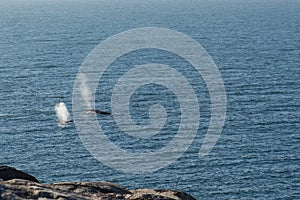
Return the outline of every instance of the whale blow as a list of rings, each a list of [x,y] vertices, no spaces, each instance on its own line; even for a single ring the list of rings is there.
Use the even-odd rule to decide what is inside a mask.
[[[55,107],[56,115],[59,121],[59,123],[64,124],[71,122],[70,117],[70,115],[65,103],[63,102],[58,103]]]

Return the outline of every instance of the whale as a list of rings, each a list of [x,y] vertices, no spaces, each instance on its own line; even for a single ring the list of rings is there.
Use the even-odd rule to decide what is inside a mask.
[[[59,121],[59,123],[64,125],[65,124],[73,123],[75,121],[73,120],[70,120],[66,121]]]
[[[109,112],[99,110],[91,109],[92,110],[88,110],[87,113],[91,113],[105,115],[111,115],[111,113]]]

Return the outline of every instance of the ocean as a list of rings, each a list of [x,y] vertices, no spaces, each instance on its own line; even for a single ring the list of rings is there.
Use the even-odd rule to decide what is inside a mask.
[[[253,0],[249,1],[235,0],[173,0],[130,1],[112,0],[75,0],[51,1],[25,0],[1,1],[0,7],[0,165],[9,165],[33,175],[43,183],[70,181],[109,181],[120,184],[128,188],[164,188],[184,191],[200,199],[300,199],[300,194],[300,53],[300,2],[296,0]],[[199,125],[192,142],[179,158],[152,172],[140,173],[130,173],[109,165],[94,156],[84,141],[78,129],[78,120],[63,126],[59,126],[54,107],[60,102],[65,102],[73,119],[75,115],[73,102],[74,96],[73,89],[82,64],[93,49],[108,38],[128,30],[146,27],[155,27],[179,32],[191,38],[203,47],[213,60],[223,80],[226,96],[226,114],[225,123],[217,143],[205,157],[199,157],[199,151],[209,126],[212,115],[211,95],[206,82],[184,58],[169,52],[151,48],[130,52],[117,58],[107,69],[99,81],[95,94],[95,108],[113,113],[111,101],[115,86],[120,78],[129,70],[148,63],[159,63],[171,66],[185,76],[199,101],[200,114]],[[116,122],[114,115],[97,115],[96,119],[109,141],[130,153],[150,153],[162,149],[172,141],[181,125],[181,114],[182,108],[175,92],[160,84],[147,84],[136,89],[130,99],[129,117],[139,126],[145,126],[155,120],[151,118],[151,106],[159,104],[164,108],[166,120],[159,132],[149,139],[135,137],[124,133]],[[114,153],[105,150],[99,156],[109,154],[114,159]],[[119,165],[127,167],[129,161],[120,160]],[[163,44],[164,40],[159,37],[156,39]],[[174,45],[181,45],[175,38]]]

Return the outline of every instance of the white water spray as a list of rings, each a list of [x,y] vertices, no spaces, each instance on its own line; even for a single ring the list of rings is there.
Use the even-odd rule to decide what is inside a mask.
[[[95,98],[92,94],[90,90],[91,86],[92,85],[96,83],[90,83],[89,85],[87,77],[85,74],[78,74],[78,77],[77,77],[80,83],[80,85],[79,85],[81,97],[84,101],[86,108],[86,113],[98,114],[105,115],[111,115],[111,113],[110,112],[98,110],[94,109],[94,105],[93,103]]]
[[[81,95],[85,102],[88,110],[91,110],[93,108],[92,105],[92,95],[89,89],[88,82],[87,84],[87,79],[86,75],[82,74],[80,74],[79,79],[81,80],[80,83],[80,89]]]
[[[68,123],[69,121],[70,123],[70,115],[66,106],[64,102],[59,102],[61,103],[58,103],[55,107],[56,114],[59,120],[59,123],[64,124]]]

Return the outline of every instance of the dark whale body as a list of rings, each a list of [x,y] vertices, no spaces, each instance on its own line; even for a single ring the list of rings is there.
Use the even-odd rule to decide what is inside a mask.
[[[111,115],[111,113],[109,112],[103,111],[92,109],[90,110],[88,110],[87,113],[92,113],[104,115]]]

